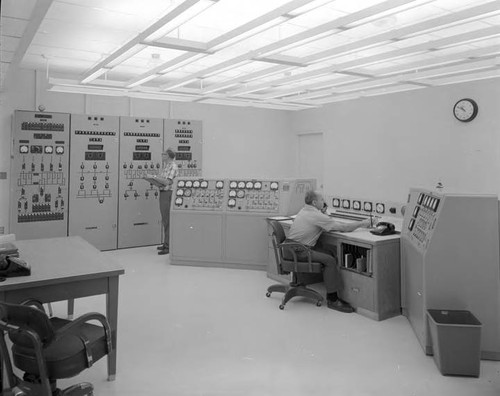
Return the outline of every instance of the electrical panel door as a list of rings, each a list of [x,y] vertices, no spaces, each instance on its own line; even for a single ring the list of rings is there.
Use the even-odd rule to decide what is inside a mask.
[[[121,248],[159,244],[161,240],[161,218],[159,208],[159,189],[142,178],[148,175],[157,175],[161,169],[163,136],[163,119],[150,119],[142,117],[120,117],[120,150],[118,232],[118,248]]]
[[[70,118],[69,114],[25,111],[18,110],[14,112],[13,133],[13,150],[11,158],[11,200],[10,232],[16,235],[17,239],[29,239],[67,236],[68,194],[68,171]]]
[[[164,149],[172,148],[176,154],[176,162],[179,167],[179,177],[202,177],[202,121],[192,120],[166,119],[164,122]]]
[[[71,115],[71,149],[69,201],[69,236],[79,235],[101,250],[117,249],[118,162],[119,146],[119,118],[115,116]]]

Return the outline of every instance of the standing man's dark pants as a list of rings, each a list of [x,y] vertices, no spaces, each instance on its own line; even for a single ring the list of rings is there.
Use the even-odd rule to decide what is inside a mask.
[[[159,198],[160,211],[162,219],[163,231],[164,235],[163,244],[164,248],[169,248],[170,224],[170,210],[172,195],[172,190],[167,190],[165,191],[160,191],[160,200]]]

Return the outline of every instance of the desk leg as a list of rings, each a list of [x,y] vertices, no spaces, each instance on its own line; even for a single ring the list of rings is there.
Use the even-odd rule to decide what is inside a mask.
[[[106,305],[107,317],[112,333],[112,339],[114,348],[112,352],[108,355],[108,381],[114,381],[116,376],[117,354],[117,331],[118,309],[118,297],[119,281],[118,276],[108,278],[108,292],[106,298]]]

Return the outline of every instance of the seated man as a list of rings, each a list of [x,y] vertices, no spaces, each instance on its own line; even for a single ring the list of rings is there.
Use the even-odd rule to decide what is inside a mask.
[[[342,223],[337,221],[325,214],[326,206],[322,194],[317,191],[308,191],[305,196],[305,205],[298,213],[290,229],[287,240],[298,242],[307,246],[312,249],[311,256],[313,261],[323,264],[323,280],[326,286],[327,298],[327,306],[338,311],[348,313],[353,312],[353,308],[349,304],[338,297],[338,291],[341,285],[341,279],[337,261],[335,248],[332,246],[322,246],[318,240],[323,231],[334,231],[349,232],[361,227],[371,227],[371,219],[350,223]],[[299,261],[307,261],[307,254],[303,252],[299,252],[297,256]]]

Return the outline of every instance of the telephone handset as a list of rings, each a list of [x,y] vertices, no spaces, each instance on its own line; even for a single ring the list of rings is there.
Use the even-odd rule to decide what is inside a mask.
[[[380,236],[386,235],[390,235],[395,233],[395,228],[394,224],[387,222],[381,222],[377,223],[374,229],[369,231],[373,234],[376,235],[382,235]]]
[[[30,265],[23,260],[18,257],[5,255],[0,255],[0,277],[7,278],[7,277],[28,276],[31,274],[31,270]]]

